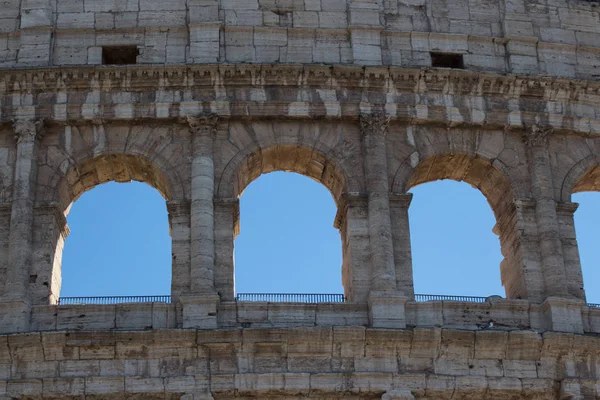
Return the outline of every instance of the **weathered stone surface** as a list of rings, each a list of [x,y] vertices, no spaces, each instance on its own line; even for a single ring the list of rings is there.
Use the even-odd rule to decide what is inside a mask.
[[[0,399],[226,399],[230,398],[413,399],[586,399],[599,397],[600,310],[586,303],[570,194],[600,189],[600,86],[598,82],[600,15],[593,1],[516,2],[417,0],[0,0],[0,334]],[[240,228],[239,196],[258,175],[278,170],[298,172],[327,186],[339,208],[334,222],[342,236],[344,303],[235,302],[233,245]],[[168,210],[173,252],[171,302],[109,305],[60,304],[62,250],[70,232],[65,218],[72,204],[86,191],[107,181],[148,183],[163,195]],[[464,181],[483,192],[494,213],[503,259],[499,266],[506,299],[493,296],[476,303],[456,300],[415,299],[408,214],[413,186],[439,179]],[[134,52],[136,66],[100,65],[117,46]],[[462,56],[463,69],[436,68],[437,52]]]
[[[553,342],[528,361],[511,358],[509,354],[482,354],[460,351],[447,352],[452,340],[474,333],[465,331],[427,329],[420,332],[355,328],[329,328],[281,329],[266,328],[262,329],[207,331],[171,330],[120,334],[92,332],[71,333],[67,332],[24,334],[1,337],[8,341],[10,357],[0,358],[0,371],[12,371],[0,378],[0,384],[14,397],[74,398],[98,396],[117,398],[134,393],[145,398],[184,396],[188,398],[230,398],[232,393],[254,398],[288,398],[296,396],[323,398],[381,398],[385,399],[454,398],[493,399],[556,399],[551,393],[558,393],[557,382],[562,382],[560,393],[595,393],[595,382],[600,378],[595,370],[584,370],[586,362],[571,350],[575,339],[588,357],[596,357],[600,347],[599,338],[569,334],[543,334],[543,340]],[[399,371],[386,362],[398,359],[410,354],[445,368],[434,375],[428,369]],[[427,354],[420,352],[421,342],[418,338],[424,335],[436,339],[428,344],[441,350]],[[484,334],[477,337],[480,347],[493,348],[499,336]],[[554,359],[555,365],[550,375],[535,367]],[[497,369],[480,369],[500,355]],[[341,372],[334,360],[348,360]],[[579,371],[579,378],[570,377],[570,371]],[[465,369],[456,369],[464,363]]]

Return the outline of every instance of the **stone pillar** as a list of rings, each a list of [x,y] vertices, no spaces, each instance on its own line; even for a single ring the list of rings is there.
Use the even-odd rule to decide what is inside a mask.
[[[396,284],[399,294],[412,298],[414,297],[414,287],[410,233],[409,224],[409,216],[408,212],[413,196],[410,192],[405,194],[394,194],[390,195],[390,204],[394,258],[396,280]]]
[[[42,122],[37,122],[20,120],[15,122],[14,127],[17,143],[17,152],[14,172],[13,193],[13,200],[11,214],[9,241],[9,247],[7,280],[5,293],[7,299],[19,301],[27,299],[27,288],[32,257],[33,221],[33,208],[35,192],[35,184],[37,177],[37,151],[39,135]]]
[[[214,115],[205,115],[187,118],[190,127],[192,152],[191,169],[190,239],[190,290],[186,296],[181,296],[179,300],[183,307],[182,311],[183,317],[182,328],[207,329],[215,329],[217,325],[217,313],[219,302],[219,298],[215,289],[215,278],[214,203],[214,179],[213,142],[218,126],[218,117]]]
[[[8,251],[8,265],[4,296],[0,305],[0,333],[19,332],[28,330],[31,305],[27,290],[32,259],[33,221],[33,208],[37,175],[37,151],[39,135],[43,123],[23,120],[17,120],[14,125],[17,143],[16,148],[16,159],[14,171],[13,191],[10,222],[10,227]]]
[[[368,224],[371,265],[371,278],[368,305],[370,326],[376,328],[398,328],[402,329],[406,327],[405,310],[405,305],[408,300],[403,294],[397,291],[391,218],[387,164],[386,139],[388,120],[383,114],[362,115],[360,120],[363,137],[365,180],[368,193]]]
[[[28,291],[30,300],[33,305],[57,304],[60,294],[62,282],[62,273],[61,269],[64,244],[70,232],[63,210],[57,203],[40,203],[35,205],[34,212],[33,245],[32,265],[30,271]]]
[[[388,119],[382,114],[361,115],[360,121],[363,138],[365,180],[368,193],[368,219],[371,259],[371,291],[396,291],[396,283],[390,211],[389,190],[387,166],[386,138]]]
[[[181,296],[189,295],[191,282],[190,275],[190,205],[188,201],[167,201],[167,207],[170,230],[170,235],[172,239],[172,273],[171,294],[172,302],[177,302]]]
[[[234,267],[234,244],[235,238],[239,233],[239,200],[234,198],[229,199],[215,199],[214,205],[215,209],[215,286],[217,293],[222,301],[234,301],[235,284]]]
[[[547,147],[548,137],[553,129],[545,127],[533,126],[524,131],[523,139],[527,147],[528,158],[533,198],[535,202],[535,211],[537,223],[539,243],[545,287],[545,296],[568,297],[565,269],[557,216],[549,154]]]
[[[214,263],[215,259],[214,236],[214,179],[213,142],[218,126],[218,117],[213,115],[194,117],[188,117],[192,138],[191,185],[191,224],[190,228],[191,268],[190,276],[191,280],[191,294],[215,294],[214,279]]]
[[[494,232],[500,236],[501,250],[504,258],[500,265],[502,283],[505,289],[507,298],[514,299],[526,299],[535,303],[542,303],[545,299],[545,287],[541,260],[540,256],[535,202],[530,199],[515,199],[512,207],[501,212],[498,217]]]
[[[346,301],[354,303],[367,303],[370,289],[371,272],[369,267],[370,260],[368,217],[368,199],[365,194],[357,193],[344,193],[338,204],[338,211],[335,220],[334,227],[340,230],[342,245],[343,262],[342,267],[342,282],[344,289]]]
[[[574,220],[574,214],[578,207],[577,203],[564,202],[557,204],[557,214],[559,225],[564,260],[568,294],[575,299],[586,300],[580,257],[576,235]]]

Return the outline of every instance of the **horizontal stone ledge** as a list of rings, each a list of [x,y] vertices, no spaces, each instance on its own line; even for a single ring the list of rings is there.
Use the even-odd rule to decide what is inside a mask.
[[[526,127],[535,125],[541,120],[546,120],[555,133],[595,136],[600,135],[600,119],[571,116],[561,114],[512,111],[495,109],[487,111],[476,109],[416,104],[385,103],[327,102],[229,101],[195,101],[176,103],[154,103],[114,104],[110,103],[86,104],[57,104],[50,106],[8,107],[0,107],[0,125],[11,126],[15,118],[42,119],[48,124],[70,125],[120,123],[120,122],[140,124],[181,123],[180,119],[185,116],[206,113],[218,114],[221,121],[234,120],[327,120],[356,122],[366,108],[378,112],[383,110],[389,116],[392,123],[397,122],[409,125],[428,125],[452,128],[473,128],[491,130],[507,130],[519,133]],[[125,112],[120,106],[126,106]]]
[[[105,376],[82,378],[53,378],[0,381],[0,391],[5,395],[19,398],[26,395],[28,399],[51,398],[59,393],[62,399],[85,395],[100,396],[105,399],[110,399],[117,395],[135,395],[150,399],[161,398],[166,394],[203,393],[211,393],[218,398],[226,398],[242,396],[275,396],[270,398],[279,398],[283,396],[326,396],[331,399],[341,398],[349,395],[380,396],[391,390],[401,389],[411,393],[417,398],[461,398],[456,395],[483,400],[505,398],[525,397],[531,400],[546,400],[554,397],[557,390],[558,383],[550,379],[531,379],[467,376],[454,377],[442,375],[377,373],[271,373],[249,374],[216,374],[211,376],[197,375],[157,378],[133,376],[129,377]],[[576,380],[569,385],[592,387],[597,381]]]
[[[521,96],[543,98],[546,90],[552,90],[554,99],[567,98],[571,95],[587,96],[600,94],[600,81],[532,75],[501,74],[468,70],[425,67],[411,68],[387,66],[279,64],[232,64],[162,65],[137,65],[122,66],[56,66],[12,69],[0,69],[0,92],[14,93],[44,91],[53,86],[64,91],[99,88],[104,82],[114,88],[126,89],[154,87],[167,88],[235,87],[240,85],[255,87],[274,85],[280,87],[314,87],[325,89],[340,86],[346,88],[357,87],[384,90],[391,88],[416,88],[424,92],[446,92],[452,87],[461,92],[472,92],[481,95],[496,93],[516,98]]]

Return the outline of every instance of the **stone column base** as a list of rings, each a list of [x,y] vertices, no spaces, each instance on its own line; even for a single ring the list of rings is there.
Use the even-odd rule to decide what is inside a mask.
[[[369,319],[370,327],[377,328],[393,328],[406,329],[405,305],[409,298],[397,292],[386,292],[372,291],[369,295],[368,303]]]
[[[381,399],[384,400],[415,400],[415,398],[411,392],[410,390],[402,389],[398,389],[396,390],[392,390],[387,392],[383,394]]]
[[[179,400],[214,400],[214,398],[211,393],[212,392],[204,392],[200,393],[187,393],[181,396]]]
[[[181,302],[183,311],[183,329],[217,329],[217,311],[220,300],[219,295],[181,296],[179,300]]]
[[[575,333],[581,334],[584,332],[583,319],[581,312],[582,308],[585,304],[583,301],[553,297],[548,297],[542,305],[544,314],[545,326],[546,330],[551,331]]]
[[[16,301],[0,301],[0,334],[27,332],[29,331],[31,312],[31,306],[28,302],[15,300]]]

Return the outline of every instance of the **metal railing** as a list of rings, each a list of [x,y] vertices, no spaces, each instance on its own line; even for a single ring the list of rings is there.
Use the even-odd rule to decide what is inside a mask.
[[[59,298],[58,305],[109,305],[116,304],[139,303],[150,303],[154,302],[165,303],[171,303],[171,295],[156,295],[154,296],[112,296],[90,297],[63,297]]]
[[[415,302],[438,301],[456,301],[463,302],[482,303],[486,302],[487,297],[465,296],[442,295],[420,294],[415,294]]]
[[[257,302],[298,303],[342,303],[346,300],[343,294],[307,294],[285,293],[238,293],[235,300],[239,302]]]
[[[600,304],[596,303],[587,303],[586,305],[589,307],[596,308],[600,308]]]
[[[321,294],[299,293],[238,293],[235,300],[239,302],[260,302],[289,303],[343,303],[346,301],[344,294]],[[103,305],[136,303],[150,303],[154,302],[165,303],[171,303],[171,295],[156,295],[154,296],[111,296],[89,297],[61,297],[58,302],[59,305]],[[420,294],[415,294],[415,302],[440,301],[452,301],[478,303],[485,303],[488,297],[442,295]],[[590,304],[587,306],[600,308],[600,304]]]

